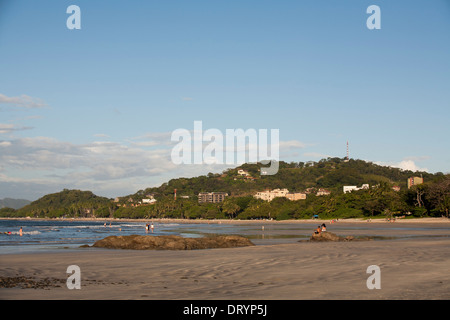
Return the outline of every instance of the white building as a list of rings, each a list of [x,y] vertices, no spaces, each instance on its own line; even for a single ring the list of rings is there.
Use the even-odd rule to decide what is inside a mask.
[[[240,169],[239,168],[238,173],[239,175],[244,176],[248,176],[249,174],[247,171]]]
[[[267,201],[270,201],[277,197],[286,197],[289,192],[289,190],[285,188],[283,189],[275,189],[271,191],[268,190],[263,192],[257,192],[254,196],[255,198],[260,199]]]
[[[343,188],[343,192],[346,193],[353,192],[351,191],[365,190],[369,189],[369,184],[364,184],[360,187],[354,186],[344,186]]]
[[[321,188],[320,187],[316,194],[316,196],[324,196],[329,195],[332,193],[329,190]]]
[[[355,190],[358,190],[358,187],[356,186],[344,186],[343,188],[343,192],[346,193],[348,193]]]
[[[286,196],[286,198],[292,201],[303,200],[307,199],[306,198],[306,193],[301,193],[297,192],[291,193],[293,192],[289,192]]]

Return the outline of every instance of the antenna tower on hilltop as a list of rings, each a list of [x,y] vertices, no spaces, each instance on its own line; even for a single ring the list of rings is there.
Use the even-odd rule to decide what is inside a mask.
[[[345,161],[348,162],[349,160],[349,145],[347,140],[347,155]]]

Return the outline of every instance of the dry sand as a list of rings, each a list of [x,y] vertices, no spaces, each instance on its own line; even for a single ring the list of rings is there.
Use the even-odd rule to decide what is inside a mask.
[[[0,277],[25,276],[39,281],[46,278],[63,280],[61,286],[35,289],[0,288],[0,299],[147,299],[170,300],[177,299],[204,300],[289,300],[344,299],[348,300],[371,299],[427,299],[450,299],[450,223],[434,220],[417,222],[401,222],[402,226],[409,224],[416,227],[424,223],[430,223],[437,226],[435,237],[423,237],[388,240],[325,243],[301,242],[226,249],[215,249],[184,251],[141,251],[87,248],[48,253],[0,255]],[[69,265],[78,265],[81,271],[81,290],[69,290],[64,282],[68,276],[66,270]],[[366,273],[369,265],[378,265],[381,271],[381,289],[368,290],[366,283],[370,274]],[[395,235],[395,227],[383,231],[385,237]],[[371,225],[366,222],[354,221],[348,223],[353,225],[361,223]],[[422,235],[418,227],[418,235]]]

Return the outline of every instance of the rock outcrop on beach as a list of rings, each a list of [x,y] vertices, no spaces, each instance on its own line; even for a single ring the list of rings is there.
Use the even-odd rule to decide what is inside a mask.
[[[128,236],[110,236],[94,243],[93,247],[109,248],[116,249],[150,250],[193,250],[200,249],[223,248],[242,247],[255,245],[250,240],[244,237],[235,235],[206,237],[200,238],[184,238],[180,236],[160,236],[138,235],[130,235]]]
[[[319,234],[313,234],[310,239],[310,241],[314,241],[318,242],[325,241],[335,241],[333,242],[342,241],[354,241],[359,240],[357,241],[364,240],[372,240],[368,237],[364,238],[356,238],[352,236],[341,237],[331,232],[325,231],[324,231]]]

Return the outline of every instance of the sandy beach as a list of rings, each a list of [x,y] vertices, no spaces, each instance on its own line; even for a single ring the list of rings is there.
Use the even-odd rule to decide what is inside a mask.
[[[356,231],[352,226],[364,224],[364,234],[370,235],[370,225],[383,224],[390,226],[382,231],[387,240],[316,243],[305,241],[238,248],[215,249],[184,251],[169,251],[153,250],[143,251],[90,248],[45,253],[0,255],[0,277],[5,278],[24,277],[37,282],[45,280],[55,285],[36,288],[23,288],[19,286],[12,288],[0,288],[0,299],[48,299],[81,300],[88,299],[113,300],[138,299],[176,300],[295,300],[340,299],[351,300],[368,299],[372,300],[399,299],[441,300],[450,298],[450,224],[445,218],[417,221],[398,221],[394,223],[353,221],[337,222],[341,229],[336,229],[339,235],[355,235]],[[79,266],[81,273],[81,289],[68,289],[65,282],[68,276],[67,268],[70,264]],[[366,282],[371,275],[366,271],[371,264],[380,267],[380,289],[368,289]],[[398,234],[396,226],[410,226],[415,237],[395,238]],[[437,227],[425,235],[419,227],[424,224]],[[329,225],[329,231],[333,231],[334,224]],[[312,221],[312,227],[319,221]]]

